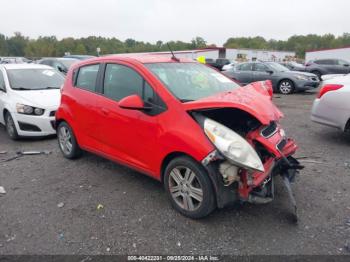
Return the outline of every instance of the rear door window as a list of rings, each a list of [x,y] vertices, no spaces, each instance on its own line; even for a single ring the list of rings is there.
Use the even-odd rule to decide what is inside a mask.
[[[261,63],[257,63],[256,62],[254,71],[265,72],[269,70],[269,68],[265,65]]]
[[[93,65],[89,65],[80,67],[76,80],[76,82],[75,86],[89,91],[96,92],[96,82],[99,68],[99,64],[95,64]]]
[[[253,70],[252,66],[253,68],[253,64],[251,63],[246,63],[239,65],[236,67],[238,71],[251,71]]]

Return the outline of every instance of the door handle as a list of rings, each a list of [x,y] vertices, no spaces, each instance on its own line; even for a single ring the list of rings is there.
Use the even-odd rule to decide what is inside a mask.
[[[101,111],[103,115],[108,115],[109,114],[109,110],[105,108],[101,108]]]

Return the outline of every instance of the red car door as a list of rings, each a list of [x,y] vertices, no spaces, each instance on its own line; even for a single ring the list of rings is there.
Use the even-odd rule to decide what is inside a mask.
[[[96,109],[98,97],[100,96],[97,92],[97,81],[100,64],[93,64],[80,67],[76,74],[77,74],[72,93],[69,97],[69,102],[72,114],[72,118],[74,119],[74,126],[79,143],[82,147],[95,148],[99,146],[96,140],[98,136],[97,124],[99,115]]]
[[[111,158],[120,161],[137,168],[153,176],[156,172],[156,165],[157,137],[159,133],[158,116],[163,110],[156,101],[158,98],[152,88],[136,70],[126,65],[116,64],[106,64],[103,85],[103,97],[98,98],[98,109],[100,113],[98,131],[100,141],[104,146],[105,154]],[[144,100],[145,104],[153,107],[153,109],[146,111],[123,109],[118,106],[118,101],[130,95],[138,94]]]

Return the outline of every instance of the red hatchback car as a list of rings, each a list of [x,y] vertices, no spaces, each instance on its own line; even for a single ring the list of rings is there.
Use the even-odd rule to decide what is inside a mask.
[[[289,184],[301,167],[292,156],[298,148],[294,141],[286,137],[278,122],[282,114],[271,101],[272,89],[270,82],[258,82],[242,87],[215,70],[205,65],[186,59],[147,55],[139,56],[120,56],[114,55],[87,60],[74,65],[68,73],[62,92],[61,104],[56,114],[56,122],[59,146],[64,156],[70,159],[78,157],[85,150],[126,165],[150,176],[162,182],[173,206],[184,215],[193,218],[205,217],[217,207],[221,208],[233,202],[244,201],[255,203],[268,203],[274,199],[274,179],[276,175],[282,175],[294,206],[295,202]]]

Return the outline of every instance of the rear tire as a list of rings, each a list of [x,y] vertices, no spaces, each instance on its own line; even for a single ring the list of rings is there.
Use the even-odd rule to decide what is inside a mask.
[[[71,127],[65,122],[62,122],[58,125],[57,130],[57,135],[59,147],[64,157],[68,159],[72,159],[80,157],[82,153],[82,151],[79,146],[77,142],[76,138]]]
[[[5,115],[5,125],[7,133],[12,140],[17,140],[21,137],[18,134],[16,126],[14,121],[10,113],[8,112],[6,112]]]
[[[288,95],[286,94],[292,94],[294,91],[294,84],[291,80],[285,79],[283,80],[281,80],[278,85],[278,91],[282,94]]]
[[[208,174],[204,168],[197,162],[189,157],[184,156],[173,159],[168,165],[165,170],[164,177],[164,186],[173,207],[183,215],[190,218],[197,219],[202,218],[208,215],[216,208],[214,191]]]

